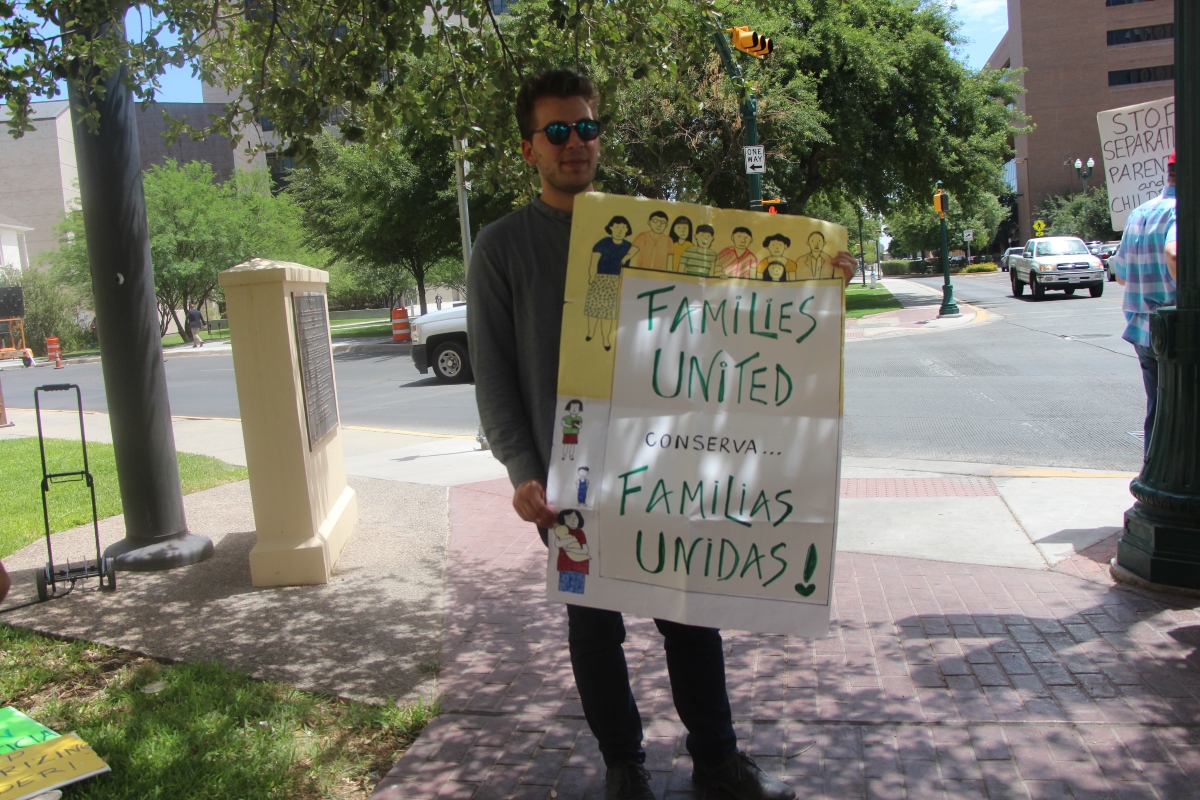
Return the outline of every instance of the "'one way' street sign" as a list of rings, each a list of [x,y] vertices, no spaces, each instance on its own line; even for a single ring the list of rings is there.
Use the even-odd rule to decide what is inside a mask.
[[[744,149],[746,174],[761,174],[765,173],[765,146],[759,145],[747,146]]]

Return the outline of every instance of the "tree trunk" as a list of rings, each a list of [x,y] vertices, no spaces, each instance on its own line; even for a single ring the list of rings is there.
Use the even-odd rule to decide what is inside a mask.
[[[124,66],[103,81],[102,91],[83,93],[88,81],[96,77],[91,64],[72,63],[68,82],[82,210],[102,359],[102,368],[126,533],[124,539],[106,548],[105,556],[116,558],[120,570],[157,570],[197,563],[213,555],[212,541],[187,532],[161,346],[159,309],[155,292],[141,173],[135,106],[131,91],[122,81]],[[99,109],[98,132],[90,132],[78,111],[91,102]],[[123,26],[116,22],[92,33],[96,38],[124,36]]]

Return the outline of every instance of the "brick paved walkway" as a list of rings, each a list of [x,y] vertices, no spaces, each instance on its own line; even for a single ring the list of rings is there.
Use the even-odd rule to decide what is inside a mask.
[[[731,699],[741,746],[766,767],[785,776],[803,798],[1200,798],[1200,722],[1200,602],[1154,597],[1111,586],[1100,565],[1106,542],[1055,571],[1031,571],[844,553],[838,555],[832,633],[820,641],[736,632],[725,634]],[[544,549],[532,530],[512,513],[505,480],[451,488],[452,527],[446,632],[441,661],[442,712],[383,780],[376,798],[601,798],[603,770],[573,687],[565,642],[565,614],[543,600]],[[649,620],[629,620],[627,649],[635,692],[646,724],[648,763],[659,798],[695,798],[681,726],[671,704],[661,641]]]

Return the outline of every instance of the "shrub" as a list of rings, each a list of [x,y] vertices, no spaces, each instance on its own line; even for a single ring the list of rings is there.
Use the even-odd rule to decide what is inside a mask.
[[[910,266],[912,262],[904,260],[887,260],[882,262],[882,268],[884,276],[893,276],[910,274]]]
[[[983,263],[974,264],[966,266],[962,271],[966,273],[996,272],[999,269],[997,264],[989,262],[981,262]]]
[[[24,329],[26,344],[36,355],[42,356],[46,355],[46,338],[58,337],[63,353],[95,345],[95,335],[79,323],[83,304],[72,291],[46,271],[29,269],[19,272],[13,270],[6,273],[0,282],[22,286],[25,305]]]

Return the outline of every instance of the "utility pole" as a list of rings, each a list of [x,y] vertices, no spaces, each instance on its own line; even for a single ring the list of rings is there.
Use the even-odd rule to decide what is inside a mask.
[[[941,239],[941,258],[944,276],[943,298],[938,317],[957,316],[961,314],[954,298],[950,275],[948,235],[946,217],[948,209],[948,195],[942,188],[942,183],[939,179],[936,184],[938,188],[934,197],[935,209],[939,212]]]
[[[453,144],[455,152],[456,181],[460,223],[460,232],[462,243],[464,270],[464,277],[469,269],[469,263],[471,258],[472,246],[470,230],[469,204],[465,178],[469,166],[462,157],[463,141],[453,136]]]
[[[723,30],[718,30],[712,35],[723,64],[731,80],[738,89],[741,97],[740,111],[745,133],[745,144],[748,148],[758,146],[757,117],[757,100],[752,91],[745,83],[742,71],[733,58],[730,46]],[[762,194],[761,173],[747,171],[749,190],[749,209],[757,211],[762,211]],[[764,55],[772,49],[768,39],[766,43]]]
[[[71,65],[68,83],[81,202],[99,337],[106,396],[126,532],[124,539],[108,547],[103,555],[116,558],[118,569],[137,571],[160,570],[197,563],[212,556],[212,540],[187,532],[166,382],[143,191],[134,99],[131,90],[122,83],[125,67],[103,80],[97,90],[81,90],[97,77],[94,65],[78,63]],[[95,38],[124,37],[123,25],[116,21],[87,32]],[[91,133],[79,112],[91,102],[99,110],[98,131]]]
[[[1200,427],[1200,300],[1200,51],[1200,6],[1193,0],[1175,0],[1176,191],[1177,195],[1177,302],[1175,307],[1162,307],[1151,318],[1151,344],[1159,363],[1159,398],[1153,433],[1144,467],[1129,488],[1137,502],[1126,513],[1124,531],[1113,566],[1114,577],[1120,580],[1200,590]]]
[[[862,284],[865,288],[867,280],[865,265],[865,261],[863,225],[863,211],[862,206],[856,204],[856,209],[858,218],[859,238],[859,264],[862,274]]]

